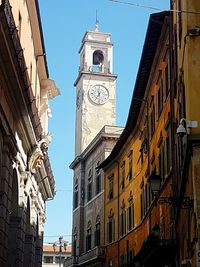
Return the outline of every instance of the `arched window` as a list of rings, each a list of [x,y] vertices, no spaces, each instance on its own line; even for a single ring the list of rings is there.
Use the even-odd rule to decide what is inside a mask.
[[[91,221],[89,221],[87,226],[86,241],[86,251],[90,250],[92,246],[92,232]]]
[[[75,181],[74,189],[74,193],[73,206],[74,209],[78,207],[78,180]]]
[[[121,208],[120,221],[120,236],[124,236],[126,233],[126,213],[124,200],[123,200]]]
[[[95,246],[99,246],[100,244],[100,218],[101,217],[97,216],[95,228]]]
[[[130,196],[128,200],[129,204],[127,210],[127,225],[128,231],[131,231],[134,227],[134,206],[132,192],[130,192]]]
[[[92,70],[96,72],[102,72],[102,68],[104,59],[103,52],[100,50],[95,50],[93,54],[93,66]]]
[[[88,177],[87,192],[87,201],[90,201],[92,198],[92,172],[93,171],[89,170]]]
[[[110,214],[108,218],[107,229],[107,242],[110,243],[114,242],[115,240],[115,226],[114,213],[113,213],[111,208]]]
[[[99,169],[98,168],[99,163],[100,164],[99,160],[96,167],[96,194],[99,194],[101,191],[101,173]]]
[[[72,252],[74,257],[76,257],[77,253],[76,249],[77,251],[77,228],[75,227],[73,234],[73,246],[72,250],[73,248]]]

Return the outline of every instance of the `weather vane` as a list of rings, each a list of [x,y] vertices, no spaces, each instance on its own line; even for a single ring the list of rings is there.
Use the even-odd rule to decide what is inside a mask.
[[[95,27],[95,31],[99,31],[99,23],[97,11],[96,9],[96,18]]]

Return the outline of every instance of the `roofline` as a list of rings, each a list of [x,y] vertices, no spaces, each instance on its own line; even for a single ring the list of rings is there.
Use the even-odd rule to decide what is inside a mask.
[[[102,128],[97,134],[89,145],[85,148],[80,155],[76,156],[76,157],[72,163],[69,165],[70,169],[74,169],[77,164],[81,161],[86,159],[92,152],[97,146],[101,144],[102,140],[107,139],[119,139],[119,137],[124,129],[123,127],[112,125],[106,125],[102,127]],[[119,133],[107,132],[106,133],[106,129],[107,127],[114,128],[114,129],[118,129]]]
[[[39,3],[38,0],[35,0],[37,14],[38,16],[38,21],[40,32],[42,47],[44,54],[43,52],[44,56],[45,68],[46,68],[47,78],[49,78],[49,72],[47,62],[46,51],[45,47],[44,38],[42,26],[42,23],[40,13]]]
[[[154,13],[150,15],[149,21],[146,34],[144,43],[141,57],[139,66],[132,97],[131,103],[125,128],[118,141],[114,147],[111,153],[104,162],[100,163],[100,168],[104,168],[109,165],[109,163],[113,160],[118,156],[121,149],[124,145],[128,139],[131,133],[135,128],[137,124],[138,114],[139,116],[141,106],[143,105],[143,99],[151,70],[154,59],[159,41],[163,26],[165,17],[169,16],[170,13],[167,11],[163,11],[165,12]],[[148,52],[151,48],[151,53]],[[139,98],[142,101],[138,101]]]

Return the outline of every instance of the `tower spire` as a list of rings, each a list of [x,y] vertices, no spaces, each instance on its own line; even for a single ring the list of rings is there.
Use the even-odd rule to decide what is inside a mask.
[[[96,18],[95,27],[95,31],[99,31],[99,23],[97,11],[96,9]]]

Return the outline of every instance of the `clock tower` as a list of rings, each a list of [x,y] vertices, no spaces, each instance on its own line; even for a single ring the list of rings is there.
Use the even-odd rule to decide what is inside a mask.
[[[80,57],[80,63],[78,76],[74,84],[76,87],[76,119],[75,156],[80,155],[104,126],[109,125],[114,126],[116,123],[116,113],[115,108],[116,104],[115,87],[117,75],[113,74],[113,45],[110,39],[110,34],[98,31],[98,27],[96,27],[95,31],[90,31],[86,32],[82,40],[82,43],[79,51]]]

